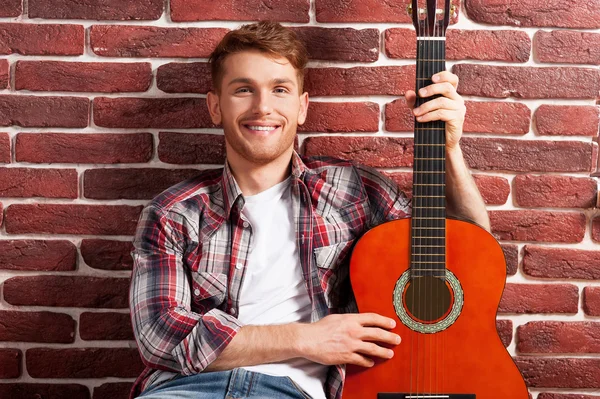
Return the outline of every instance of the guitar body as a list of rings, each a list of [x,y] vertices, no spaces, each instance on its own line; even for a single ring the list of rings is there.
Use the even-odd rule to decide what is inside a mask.
[[[406,326],[399,318],[393,298],[397,282],[410,269],[411,218],[385,223],[368,231],[356,244],[350,263],[350,277],[360,313],[373,312],[395,319],[398,323],[392,331],[400,335],[402,342],[394,348],[394,358],[387,360],[375,360],[376,364],[371,369],[348,365],[343,394],[343,399],[378,399],[379,393],[395,393],[412,394],[413,398],[429,398],[528,399],[528,391],[520,373],[499,337],[496,328],[496,314],[505,284],[506,270],[503,251],[492,235],[475,224],[446,218],[446,268],[458,279],[462,292],[455,291],[448,285],[452,303],[463,302],[458,318],[442,331],[431,333],[420,333]],[[427,287],[424,288],[422,301],[427,301]],[[441,396],[441,395],[471,394],[476,396]]]

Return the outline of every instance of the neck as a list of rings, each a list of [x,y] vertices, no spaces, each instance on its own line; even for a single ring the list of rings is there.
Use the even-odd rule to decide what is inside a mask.
[[[266,164],[258,165],[236,155],[227,155],[227,161],[231,171],[241,191],[244,196],[252,196],[264,191],[285,180],[291,173],[291,161],[293,148],[283,153],[280,157]],[[228,154],[234,154],[231,150]]]

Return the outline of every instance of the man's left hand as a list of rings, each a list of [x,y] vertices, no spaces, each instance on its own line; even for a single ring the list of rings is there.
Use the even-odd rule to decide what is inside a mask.
[[[419,122],[425,122],[441,120],[446,122],[446,149],[450,150],[457,147],[462,133],[466,110],[463,99],[456,91],[459,79],[457,75],[447,71],[443,71],[432,76],[433,84],[422,88],[419,92],[419,96],[425,98],[439,93],[442,96],[429,101],[414,109],[416,98],[416,91],[407,90],[405,97],[409,107],[413,112]]]

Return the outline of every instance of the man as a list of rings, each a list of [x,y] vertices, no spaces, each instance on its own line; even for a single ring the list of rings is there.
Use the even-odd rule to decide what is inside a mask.
[[[226,143],[227,161],[223,169],[206,171],[161,193],[143,211],[134,242],[134,269],[130,293],[132,320],[139,349],[147,368],[135,384],[132,395],[147,398],[341,398],[345,364],[373,366],[373,358],[391,358],[394,352],[384,346],[400,344],[400,337],[390,331],[396,321],[380,315],[349,313],[357,311],[347,278],[348,256],[353,243],[368,229],[385,221],[410,215],[410,204],[397,186],[374,170],[345,161],[330,159],[301,159],[294,151],[295,130],[306,120],[309,98],[302,85],[307,52],[291,31],[273,22],[260,22],[229,32],[210,57],[214,87],[206,99],[213,123],[223,126]],[[456,92],[457,76],[444,71],[433,77],[434,83],[421,96],[443,95],[413,110],[420,121],[443,120],[447,122],[447,192],[449,213],[460,215],[490,229],[485,206],[463,160],[459,144],[465,112],[463,101]],[[410,91],[405,96],[412,109],[417,94]]]

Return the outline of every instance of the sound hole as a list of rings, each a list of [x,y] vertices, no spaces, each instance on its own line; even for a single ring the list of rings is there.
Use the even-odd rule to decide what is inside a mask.
[[[407,286],[404,297],[404,303],[409,314],[418,321],[425,322],[434,322],[440,319],[450,311],[451,307],[452,297],[451,292],[444,279],[431,276],[425,276],[421,277],[413,277]]]

